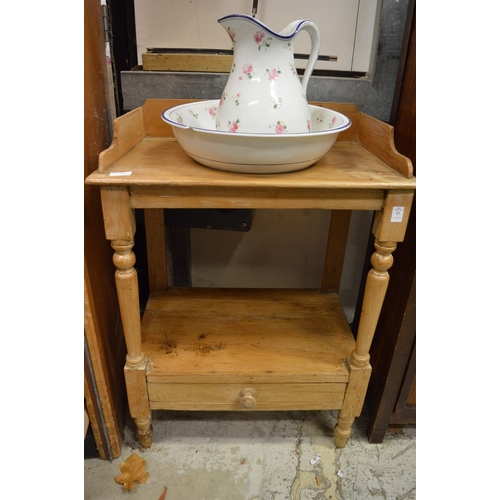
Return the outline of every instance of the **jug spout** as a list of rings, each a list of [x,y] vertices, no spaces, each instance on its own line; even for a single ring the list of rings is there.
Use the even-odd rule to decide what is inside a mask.
[[[245,14],[232,14],[217,20],[227,32],[232,42],[234,55],[233,64],[216,115],[216,129],[234,132],[263,133],[301,133],[310,131],[310,114],[306,94],[309,77],[319,54],[320,39],[318,30],[313,22],[306,20],[295,21],[289,24],[280,32],[274,31],[258,20]],[[295,67],[293,38],[302,30],[308,31],[312,41],[310,57],[301,84]]]

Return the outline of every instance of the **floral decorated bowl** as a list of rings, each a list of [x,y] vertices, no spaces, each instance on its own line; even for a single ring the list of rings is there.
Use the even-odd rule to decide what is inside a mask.
[[[225,171],[259,174],[293,172],[309,167],[326,154],[336,141],[338,134],[351,126],[351,119],[330,109],[309,105],[311,113],[311,131],[303,133],[287,133],[286,129],[277,125],[273,133],[234,133],[239,125],[234,123],[235,131],[216,130],[215,121],[219,100],[210,100],[185,104],[169,108],[162,113],[162,119],[172,127],[174,134],[180,145],[193,159],[205,166]]]

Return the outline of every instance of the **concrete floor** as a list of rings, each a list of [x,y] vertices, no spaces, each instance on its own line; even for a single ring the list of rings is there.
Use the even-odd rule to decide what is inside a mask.
[[[139,449],[130,426],[126,429],[121,457],[113,461],[90,459],[84,460],[85,500],[100,500],[131,499],[158,500],[166,485],[168,489],[165,500],[357,500],[371,499],[399,500],[416,498],[416,426],[403,426],[400,433],[387,432],[383,444],[369,444],[365,435],[366,419],[364,415],[355,420],[352,436],[344,449],[336,449],[333,444],[333,431],[336,421],[336,412],[255,412],[215,413],[155,411],[153,415],[153,446],[148,450]],[[119,465],[134,452],[145,460],[149,479],[128,492],[113,480],[120,472]]]

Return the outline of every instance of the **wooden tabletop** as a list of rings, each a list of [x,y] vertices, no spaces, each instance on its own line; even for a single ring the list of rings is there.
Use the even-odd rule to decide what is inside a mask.
[[[145,138],[117,161],[103,173],[94,172],[86,180],[87,184],[101,185],[174,186],[195,187],[199,186],[226,187],[320,188],[389,189],[415,189],[415,177],[406,178],[394,170],[358,143],[337,141],[326,155],[315,164],[301,171],[276,174],[246,174],[220,171],[201,165],[187,155],[173,138]]]

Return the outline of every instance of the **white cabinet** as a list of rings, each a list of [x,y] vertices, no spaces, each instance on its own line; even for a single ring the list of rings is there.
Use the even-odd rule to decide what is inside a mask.
[[[376,43],[378,20],[381,0],[290,0],[286,1],[268,0],[259,0],[256,18],[274,30],[279,32],[292,21],[300,19],[309,19],[318,26],[321,37],[321,48],[320,55],[331,57],[329,61],[319,60],[314,68],[319,69],[370,73],[370,66]],[[226,32],[217,22],[217,18],[234,13],[252,14],[252,0],[135,0],[135,12],[138,60],[142,62],[142,55],[149,48],[180,48],[231,49],[231,42]],[[309,53],[310,41],[308,33],[300,32],[296,38],[295,53]],[[306,60],[296,60],[297,67],[305,67]]]

